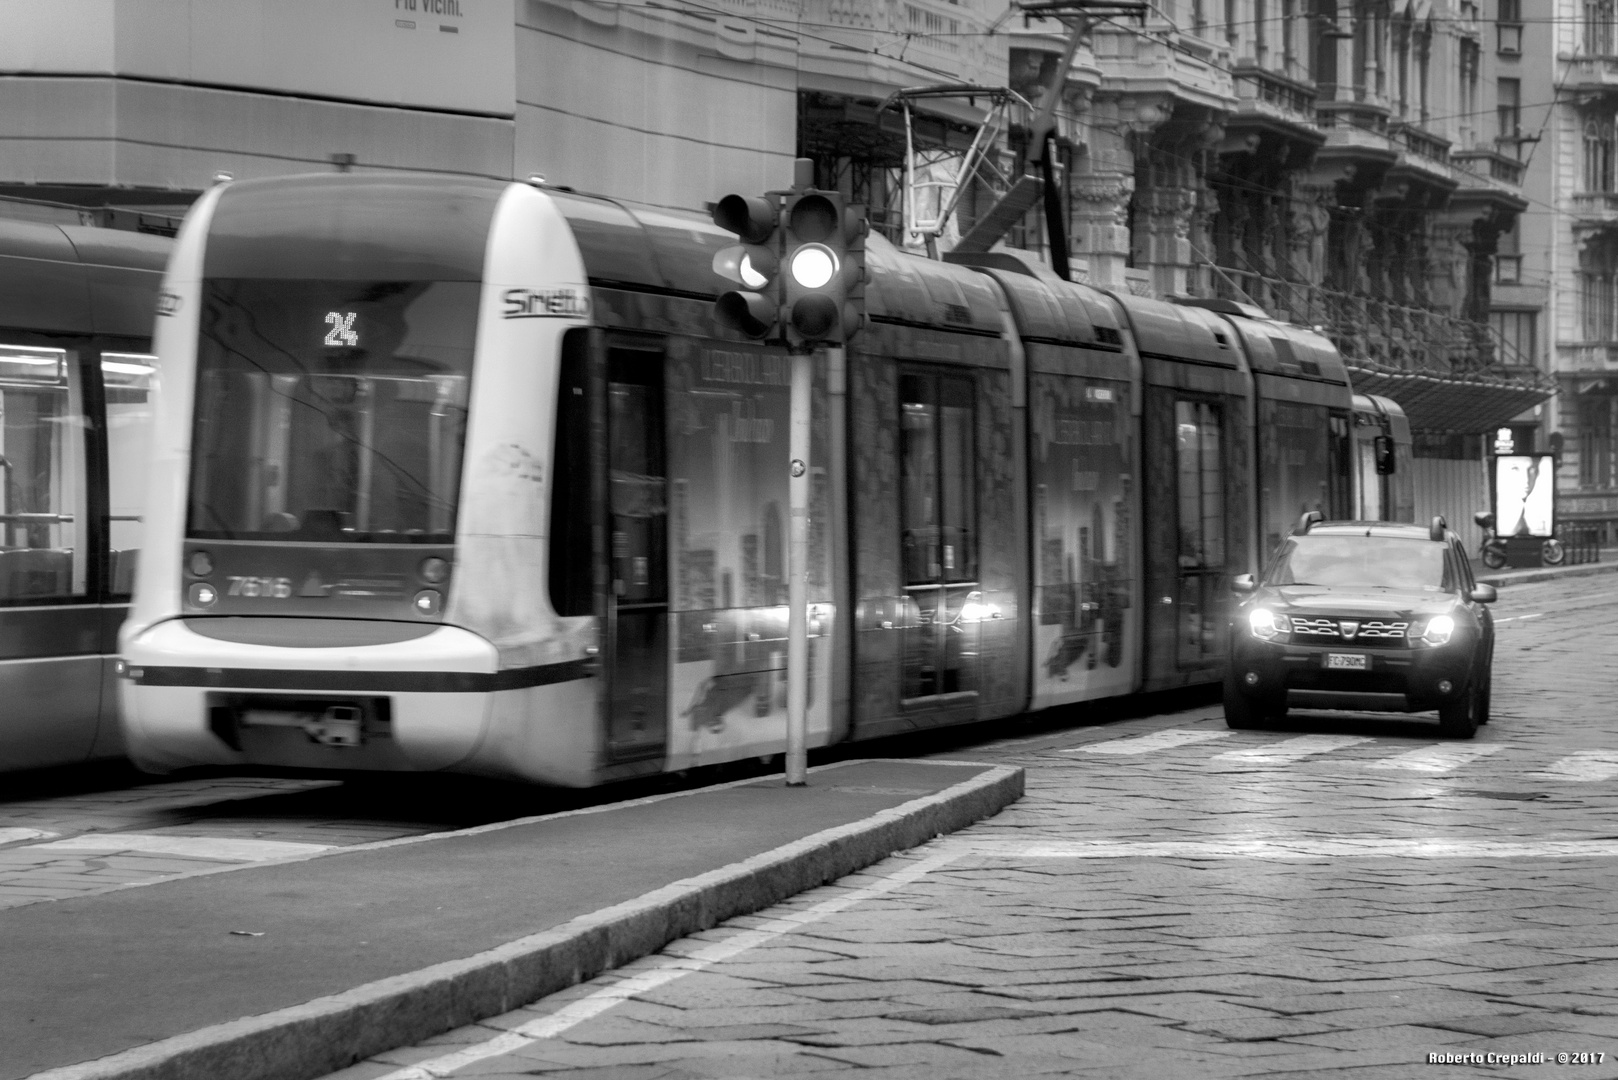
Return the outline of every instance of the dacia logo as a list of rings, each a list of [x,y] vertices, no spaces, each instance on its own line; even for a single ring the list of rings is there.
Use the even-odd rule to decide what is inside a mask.
[[[1352,640],[1356,637],[1361,625],[1360,621],[1350,620],[1344,620],[1339,623],[1342,637],[1346,640]]]
[[[550,289],[534,290],[519,288],[506,289],[502,294],[504,306],[503,319],[562,317],[585,317],[589,311],[588,297],[581,291],[570,287],[559,287]]]

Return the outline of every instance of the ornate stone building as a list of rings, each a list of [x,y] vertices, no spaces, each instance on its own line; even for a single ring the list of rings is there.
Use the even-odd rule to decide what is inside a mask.
[[[1549,22],[1522,19],[1518,0],[1168,0],[1070,8],[1084,28],[1063,71],[1068,26],[995,0],[483,0],[333,5],[320,0],[69,0],[79,33],[60,35],[61,7],[20,8],[0,43],[0,213],[117,206],[177,213],[221,171],[242,177],[322,169],[414,169],[527,177],[647,204],[695,208],[723,193],[785,185],[794,155],[814,158],[818,179],[870,204],[874,225],[905,244],[903,168],[907,138],[936,197],[989,110],[984,88],[1009,88],[1030,103],[1058,84],[1054,168],[1063,236],[1074,272],[1105,288],[1232,299],[1328,333],[1348,358],[1359,387],[1400,400],[1422,434],[1418,451],[1477,467],[1484,433],[1542,402],[1546,284],[1557,282],[1555,347],[1564,403],[1554,420],[1572,434],[1566,468],[1594,493],[1618,489],[1618,194],[1618,68],[1611,0],[1559,0],[1556,42]],[[1023,172],[1033,110],[1018,104],[935,247],[969,232]],[[1029,197],[999,230],[1004,243],[1048,253],[1041,199]],[[1553,190],[1532,196],[1521,187],[1529,161],[1573,194],[1571,224],[1532,209],[1558,205]],[[917,102],[909,117],[891,102],[896,90],[961,83],[961,93]],[[1568,96],[1548,126],[1533,104],[1552,98],[1551,49]],[[1482,502],[1474,487],[1445,509]],[[1540,127],[1555,151],[1535,154]]]

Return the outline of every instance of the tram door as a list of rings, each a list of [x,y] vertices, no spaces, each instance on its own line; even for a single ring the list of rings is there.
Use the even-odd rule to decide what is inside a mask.
[[[972,380],[960,376],[909,371],[901,376],[904,591],[909,612],[904,631],[903,699],[908,702],[974,695],[978,688],[979,626],[967,605],[979,600],[973,434]]]
[[[608,606],[609,654],[607,736],[608,757],[615,762],[662,755],[666,739],[669,689],[667,480],[664,444],[664,403],[661,353],[613,348],[608,357],[607,441],[608,445],[608,516],[610,583]]]

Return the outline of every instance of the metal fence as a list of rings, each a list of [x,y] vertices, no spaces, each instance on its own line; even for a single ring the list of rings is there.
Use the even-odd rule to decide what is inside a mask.
[[[1564,523],[1557,528],[1557,537],[1563,545],[1566,565],[1573,565],[1598,562],[1600,553],[1600,543],[1604,530],[1600,523]]]

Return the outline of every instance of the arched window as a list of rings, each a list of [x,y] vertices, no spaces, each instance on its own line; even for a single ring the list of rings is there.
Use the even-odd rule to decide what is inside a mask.
[[[1583,340],[1589,342],[1618,342],[1618,235],[1606,233],[1592,238],[1580,252],[1579,289],[1579,313]]]

